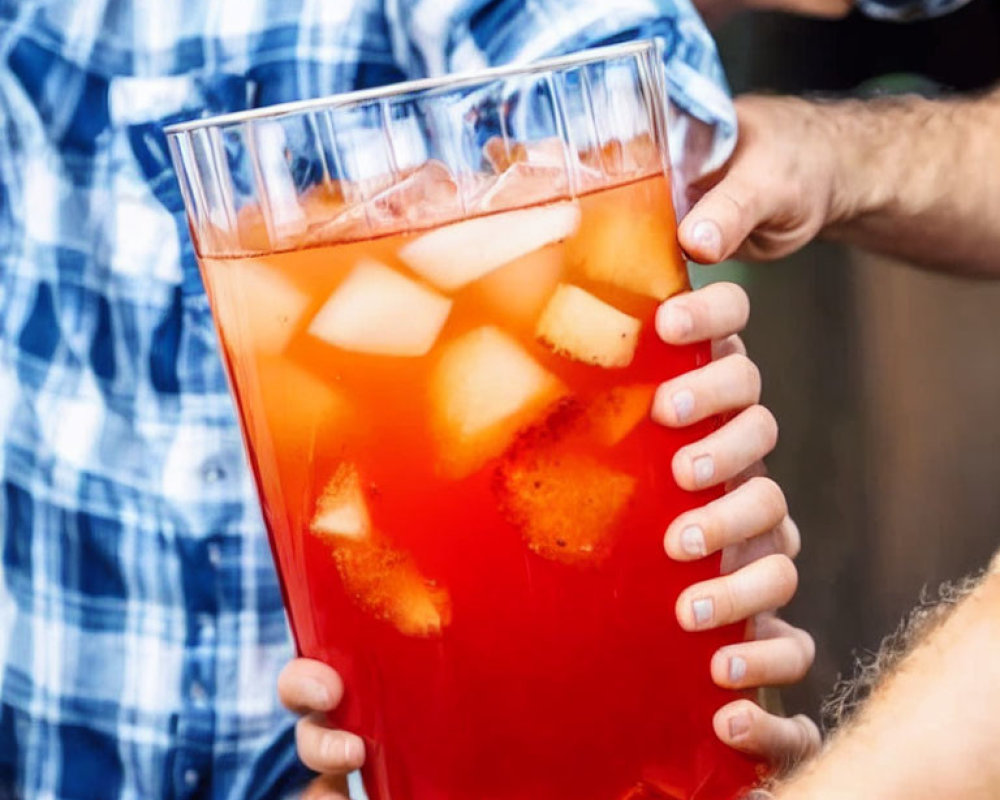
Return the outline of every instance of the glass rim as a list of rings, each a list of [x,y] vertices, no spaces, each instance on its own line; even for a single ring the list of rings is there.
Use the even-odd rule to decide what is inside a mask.
[[[489,83],[499,79],[520,75],[529,75],[609,60],[618,57],[648,53],[658,48],[657,40],[648,38],[583,50],[561,56],[547,58],[527,63],[518,63],[427,78],[423,78],[304,100],[288,102],[174,123],[164,128],[164,134],[171,136],[198,130],[225,127],[250,121],[280,117],[311,111],[358,106],[372,101],[403,97],[439,89],[457,88]]]

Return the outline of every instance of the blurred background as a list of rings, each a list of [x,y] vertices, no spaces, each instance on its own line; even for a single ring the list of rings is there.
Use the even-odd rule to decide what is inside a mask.
[[[982,568],[1000,542],[1000,285],[939,276],[853,250],[821,243],[777,264],[731,265],[698,271],[696,283],[728,277],[747,287],[754,308],[746,342],[764,375],[764,401],[780,420],[781,442],[768,467],[785,490],[803,536],[800,593],[786,616],[814,634],[818,645],[816,665],[806,684],[784,692],[785,708],[817,717],[820,702],[840,674],[850,674],[855,656],[876,647],[927,589]],[[1000,80],[1000,2],[975,0],[960,11],[935,20],[904,25],[872,21],[858,15],[836,22],[805,21],[777,14],[746,14],[732,19],[718,34],[734,90],[830,95],[912,91],[928,93],[977,90]],[[1000,164],[983,165],[983,169],[1000,175]]]

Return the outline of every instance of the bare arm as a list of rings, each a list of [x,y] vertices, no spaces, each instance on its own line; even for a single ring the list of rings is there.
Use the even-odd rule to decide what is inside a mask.
[[[992,800],[1000,795],[1000,760],[995,756],[1000,732],[1000,576],[994,571],[946,617],[923,636],[873,694],[854,720],[834,736],[824,752],[774,793],[779,800],[842,800],[861,798],[873,800],[961,798],[965,800]]]
[[[735,254],[756,260],[776,258],[796,250],[818,235],[853,243],[938,270],[1000,277],[1000,90],[975,98],[933,101],[915,97],[869,101],[813,102],[792,98],[742,97],[738,102],[742,139],[725,175],[708,191],[683,222],[680,235],[691,256],[709,263]]]

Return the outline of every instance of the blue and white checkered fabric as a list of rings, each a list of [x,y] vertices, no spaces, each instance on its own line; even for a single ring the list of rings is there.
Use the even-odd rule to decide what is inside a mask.
[[[728,153],[736,130],[714,46],[687,0],[390,0],[0,0],[0,543],[3,549],[0,576],[0,798],[103,800],[122,798],[271,798],[292,794],[308,776],[294,756],[291,718],[278,707],[276,674],[292,654],[280,595],[203,293],[160,129],[170,121],[534,57],[630,38],[661,36],[667,47],[669,85],[677,102],[708,125],[717,160]]]

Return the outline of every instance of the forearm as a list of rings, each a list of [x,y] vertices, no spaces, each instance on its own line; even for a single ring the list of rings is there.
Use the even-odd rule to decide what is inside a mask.
[[[996,759],[996,744],[1000,735],[1000,575],[994,572],[917,645],[872,697],[853,722],[836,734],[823,754],[775,792],[779,800],[843,800],[859,798],[874,800],[937,800],[946,796],[966,800],[992,800],[1000,795],[1000,759]]]
[[[818,106],[826,121],[834,158],[834,180],[829,221],[824,231],[825,235],[940,270],[1000,277],[1000,90],[979,97],[954,100],[928,100],[916,97],[826,104]]]

